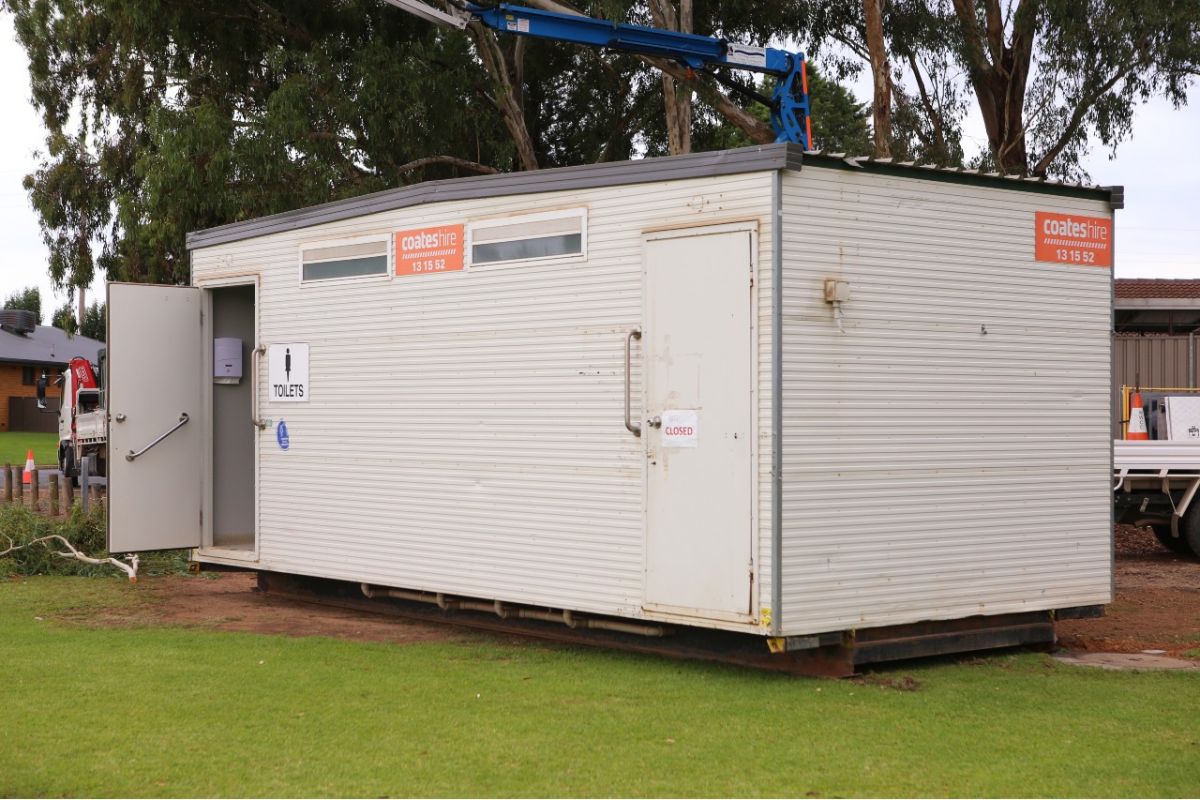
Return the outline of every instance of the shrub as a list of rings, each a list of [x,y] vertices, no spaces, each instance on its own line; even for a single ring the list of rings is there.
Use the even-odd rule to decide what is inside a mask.
[[[102,507],[94,508],[86,515],[77,504],[65,518],[48,518],[21,506],[0,506],[0,551],[8,549],[9,544],[26,545],[0,558],[0,576],[56,575],[105,576],[122,575],[109,564],[95,565],[56,555],[62,546],[53,541],[29,545],[34,539],[55,534],[62,536],[83,554],[98,558],[106,557],[106,518]],[[186,571],[188,557],[186,549],[146,554],[141,557],[139,575],[169,574]]]

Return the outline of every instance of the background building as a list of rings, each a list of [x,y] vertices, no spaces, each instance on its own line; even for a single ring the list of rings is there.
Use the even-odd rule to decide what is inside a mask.
[[[70,336],[59,328],[34,324],[33,314],[0,311],[4,321],[0,326],[0,431],[57,431],[57,414],[41,412],[36,408],[36,382],[44,370],[51,379],[47,389],[48,406],[57,412],[61,391],[53,379],[64,370],[72,357],[83,356],[95,364],[104,343],[80,335]]]
[[[1120,386],[1151,388],[1194,388],[1197,384],[1198,347],[1197,332],[1200,328],[1200,280],[1138,279],[1117,279],[1114,288],[1114,336],[1113,367],[1115,435],[1120,435],[1120,420],[1122,405]]]

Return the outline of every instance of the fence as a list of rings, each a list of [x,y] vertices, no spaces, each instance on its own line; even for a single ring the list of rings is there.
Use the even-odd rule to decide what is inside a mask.
[[[24,483],[24,466],[4,464],[2,476],[2,494],[0,498],[5,505],[22,505],[36,512],[53,517],[69,514],[76,501],[76,495],[84,513],[95,507],[103,507],[106,502],[106,484],[88,479],[86,475],[81,476],[81,485],[77,488],[72,480],[56,469],[39,468],[32,470],[29,483]]]
[[[36,397],[8,397],[8,430],[15,432],[28,432],[53,433],[58,431],[59,409],[59,399],[55,397],[47,397],[46,402],[47,408],[43,410],[38,408]]]
[[[1113,339],[1113,438],[1121,437],[1123,400],[1121,387],[1167,387],[1176,388],[1195,387],[1200,363],[1200,341],[1189,342],[1189,336],[1171,336],[1128,334],[1114,334]]]

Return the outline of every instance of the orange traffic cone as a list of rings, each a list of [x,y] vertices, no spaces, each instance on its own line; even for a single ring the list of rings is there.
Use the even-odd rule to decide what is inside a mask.
[[[30,448],[27,453],[27,458],[23,475],[23,483],[27,485],[31,483],[33,471],[35,468],[33,453],[32,448]]]
[[[1130,416],[1126,436],[1126,440],[1149,440],[1148,431],[1140,391],[1135,391],[1131,397]]]

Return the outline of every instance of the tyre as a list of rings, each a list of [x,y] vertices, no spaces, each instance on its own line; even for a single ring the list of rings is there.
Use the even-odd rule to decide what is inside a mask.
[[[63,450],[60,460],[60,468],[64,475],[71,481],[73,486],[79,486],[78,477],[74,454],[74,449],[67,445]]]
[[[63,474],[69,477],[73,476],[75,464],[74,461],[74,453],[73,448],[68,445],[60,444],[59,451],[59,467]]]
[[[1200,558],[1200,503],[1194,499],[1187,510],[1179,526],[1182,539],[1186,540],[1192,555]]]
[[[1168,550],[1175,554],[1185,556],[1189,556],[1193,555],[1193,551],[1183,531],[1180,531],[1181,535],[1177,537],[1172,536],[1169,523],[1150,526],[1156,538],[1160,544]]]

